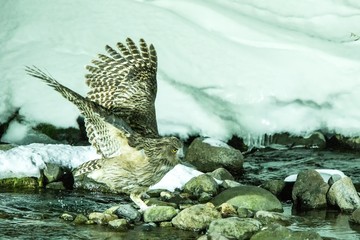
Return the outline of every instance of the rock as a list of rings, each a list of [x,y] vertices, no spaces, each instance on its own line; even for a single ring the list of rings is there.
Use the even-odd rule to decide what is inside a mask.
[[[185,158],[188,162],[195,166],[199,171],[206,172],[210,172],[222,167],[226,169],[230,172],[234,174],[240,174],[243,168],[243,156],[240,151],[229,146],[225,143],[220,141],[208,138],[196,138],[190,145],[187,151]]]
[[[360,207],[360,198],[350,178],[348,177],[343,177],[337,181],[333,183],[333,184],[330,188],[327,194],[327,197],[329,204],[337,206],[343,211],[352,211],[355,209]]]
[[[286,146],[295,147],[316,148],[323,149],[326,147],[326,140],[323,134],[319,132],[315,132],[307,136],[301,137],[303,136],[297,136],[291,135],[288,133],[274,134],[270,139],[270,144],[282,145]]]
[[[0,151],[7,151],[13,148],[17,147],[17,145],[5,143],[0,143]]]
[[[189,230],[198,231],[206,229],[213,220],[221,218],[221,214],[216,210],[214,205],[210,203],[206,204],[200,204],[192,206],[183,210],[176,216],[172,220],[172,224],[176,227],[185,230]]]
[[[107,185],[99,182],[94,181],[94,180],[86,176],[86,174],[80,174],[82,175],[74,176],[74,186],[73,184],[74,189],[77,189],[91,191],[95,191],[107,193],[114,193],[114,191],[110,189]]]
[[[60,190],[64,190],[66,189],[63,183],[64,182],[53,182],[51,183],[50,183],[46,185],[46,189]]]
[[[98,224],[102,225],[107,224],[108,224],[108,222],[119,218],[114,214],[110,214],[97,212],[94,212],[89,214],[89,220],[91,220]]]
[[[285,226],[288,226],[292,224],[293,222],[291,218],[280,213],[275,212],[263,211],[257,211],[255,214],[254,218],[260,221],[263,225],[278,224]]]
[[[123,204],[119,206],[118,206],[116,210],[113,213],[119,217],[120,218],[125,218],[127,221],[132,222],[136,222],[140,221],[141,217],[141,215],[132,205],[128,204]]]
[[[351,215],[350,220],[349,218],[350,222],[352,222],[358,224],[360,224],[360,208],[359,208],[355,210]]]
[[[269,191],[276,196],[279,196],[284,188],[285,186],[285,182],[282,180],[269,180],[261,185],[261,187]]]
[[[124,231],[128,229],[128,222],[124,219],[116,219],[111,221],[110,222],[109,220],[108,225],[114,229],[118,230],[119,231]]]
[[[73,221],[74,219],[74,218],[71,214],[65,213],[64,213],[59,217],[62,219],[66,221]]]
[[[251,186],[237,186],[239,187],[234,187],[226,190],[222,192],[210,201],[215,205],[218,206],[225,202],[231,204],[236,207],[241,208],[246,208],[255,211],[263,210],[272,211],[282,212],[283,210],[281,202],[271,193],[268,191],[259,187]]]
[[[173,227],[172,223],[170,222],[161,222],[159,226],[162,227]]]
[[[322,240],[321,236],[317,233],[312,231],[301,231],[303,232],[296,231],[292,231],[283,226],[275,225],[273,225],[253,235],[250,239],[251,240]]]
[[[222,234],[215,233],[211,233],[213,234],[207,234],[202,236],[197,239],[198,240],[230,240],[224,236],[220,235]]]
[[[225,203],[221,204],[218,208],[217,206],[217,210],[222,214],[220,215],[224,218],[233,216],[237,216],[237,211],[231,204],[227,203]]]
[[[177,204],[175,203],[162,201],[157,198],[151,198],[144,201],[145,202],[147,206],[170,206],[176,208],[177,206]]]
[[[260,230],[262,225],[258,220],[247,218],[229,217],[231,218],[219,219],[215,220],[210,223],[209,228],[207,232],[211,234],[217,233],[228,238],[233,239],[249,239],[252,235]]]
[[[306,171],[301,171],[298,175],[292,191],[292,197],[295,207],[302,209],[317,209],[326,208],[327,204],[326,195],[329,188],[329,185],[323,181],[323,179],[317,171],[313,170],[304,170]]]
[[[184,189],[183,190],[185,193],[189,193],[197,197],[200,197],[202,193],[207,193],[211,196],[215,195],[218,191],[218,185],[214,179],[210,176],[206,174],[203,174],[193,178],[184,185]]]
[[[226,189],[234,187],[242,186],[243,185],[238,182],[230,180],[223,180],[223,182],[221,184],[222,187]]]
[[[78,214],[75,218],[73,222],[73,223],[78,224],[85,224],[88,220],[88,218],[86,216],[82,214]]]
[[[8,178],[0,179],[0,189],[37,189],[39,186],[39,182],[37,178],[33,177],[22,177],[20,178]]]
[[[46,163],[46,167],[44,170],[44,174],[46,178],[48,183],[54,182],[59,180],[64,174],[64,172],[65,172],[63,168],[56,164],[50,163]]]
[[[237,216],[241,218],[253,218],[254,216],[254,211],[244,208],[241,208],[241,207],[237,209]]]
[[[219,180],[234,180],[234,178],[229,171],[224,168],[219,168],[215,170],[210,173],[207,174],[210,175],[210,176]]]
[[[170,206],[153,206],[155,207],[151,207],[145,210],[143,217],[145,222],[160,222],[167,221],[171,220],[175,215],[176,217],[177,212],[175,208]]]

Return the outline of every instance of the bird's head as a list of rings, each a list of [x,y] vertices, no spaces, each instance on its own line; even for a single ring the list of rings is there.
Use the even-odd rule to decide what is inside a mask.
[[[166,138],[168,142],[166,149],[166,154],[168,155],[168,159],[172,161],[171,162],[175,164],[179,163],[183,159],[184,155],[183,150],[183,145],[182,141],[175,137],[168,137]]]

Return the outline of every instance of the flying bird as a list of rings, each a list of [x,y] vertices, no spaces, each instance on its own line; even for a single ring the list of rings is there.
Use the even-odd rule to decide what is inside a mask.
[[[182,143],[177,137],[160,137],[157,128],[155,108],[155,101],[157,90],[156,74],[157,68],[157,58],[155,49],[152,44],[148,47],[144,40],[140,39],[140,50],[129,37],[125,44],[117,43],[118,51],[108,46],[104,47],[109,55],[98,54],[98,59],[91,62],[96,66],[86,66],[90,73],[86,75],[86,81],[90,89],[86,98],[61,84],[50,75],[36,67],[26,67],[26,71],[29,75],[42,80],[57,91],[64,97],[76,105],[84,117],[86,130],[89,141],[102,156],[102,158],[86,162],[74,169],[73,173],[75,181],[75,187],[81,187],[84,179],[90,179],[97,183],[104,184],[112,191],[129,194],[134,203],[142,210],[148,208],[141,198],[148,187],[156,183],[179,162],[182,154]]]

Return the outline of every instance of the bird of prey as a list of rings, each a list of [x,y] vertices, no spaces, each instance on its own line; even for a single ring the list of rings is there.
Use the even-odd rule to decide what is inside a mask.
[[[86,98],[61,84],[50,75],[36,67],[27,67],[26,70],[29,75],[41,79],[67,99],[76,105],[84,117],[87,134],[90,142],[102,156],[103,158],[86,162],[75,169],[73,173],[75,180],[75,185],[80,185],[83,178],[90,179],[97,183],[104,184],[112,191],[130,194],[130,198],[143,210],[147,208],[146,204],[142,201],[141,196],[149,187],[157,182],[179,162],[182,151],[182,143],[177,137],[159,137],[157,128],[154,102],[156,97],[157,87],[156,80],[157,60],[155,48],[151,44],[149,48],[144,40],[140,39],[140,50],[129,37],[126,45],[121,43],[117,44],[119,52],[109,46],[105,48],[110,56],[99,54],[99,59],[91,62],[96,66],[86,66],[90,73],[86,75],[87,83],[90,88]]]

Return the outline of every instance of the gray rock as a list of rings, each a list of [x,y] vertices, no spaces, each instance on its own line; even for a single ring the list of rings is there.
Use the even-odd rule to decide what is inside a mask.
[[[293,221],[290,216],[286,216],[283,214],[275,212],[263,211],[257,211],[255,214],[254,218],[260,221],[263,225],[278,224],[285,226],[288,226],[292,224],[293,222]]]
[[[141,217],[141,213],[135,209],[132,205],[128,204],[123,204],[119,206],[118,207],[113,213],[119,217],[120,218],[125,218],[127,221],[132,222],[136,222],[140,221]]]
[[[349,221],[357,224],[360,224],[360,208],[359,208],[355,210],[352,214],[349,220],[351,220]]]
[[[218,206],[225,202],[229,203],[236,207],[241,208],[246,208],[255,211],[263,210],[272,211],[282,212],[283,210],[281,202],[271,193],[268,191],[259,187],[251,186],[241,186],[237,187],[233,187],[222,192],[210,201],[215,205]]]
[[[230,172],[234,174],[240,173],[243,168],[243,156],[239,150],[233,148],[222,142],[218,141],[220,143],[215,145],[216,140],[205,138],[196,138],[190,145],[187,151],[185,158],[188,162],[195,166],[199,170],[205,172],[210,172],[222,167],[226,169]]]
[[[210,195],[211,196],[215,195],[218,191],[218,185],[214,179],[210,176],[206,174],[203,174],[193,178],[184,185],[184,189],[182,190],[186,193],[189,193],[197,197],[200,197],[202,193],[206,193]]]
[[[117,215],[104,213],[96,212],[92,212],[94,213],[90,213],[88,218],[96,223],[102,225],[107,224],[111,221],[119,218],[116,216]]]
[[[323,181],[323,179],[317,171],[313,170],[308,170],[304,171],[301,171],[298,175],[292,191],[292,197],[294,204],[297,208],[304,209],[319,209],[327,207],[327,202],[326,195],[329,188],[329,185]]]
[[[109,220],[108,225],[114,229],[118,230],[119,231],[126,231],[128,228],[128,222],[124,219],[116,219],[111,221],[110,222]]]
[[[296,231],[292,231],[283,226],[275,225],[273,225],[253,235],[250,239],[251,240],[322,240],[321,236],[317,233],[312,231],[304,231],[300,232]]]
[[[218,179],[219,180],[234,180],[234,178],[229,171],[224,168],[219,168],[215,170],[210,173],[207,173],[214,178]]]
[[[283,190],[285,186],[285,182],[282,180],[269,180],[261,185],[261,187],[269,191],[276,196],[279,196],[282,191]]]
[[[88,218],[86,216],[82,214],[78,214],[75,218],[73,222],[73,223],[78,224],[85,224],[88,220]]]
[[[323,134],[319,132],[315,132],[307,136],[298,136],[290,135],[289,133],[285,133],[277,134],[273,135],[270,140],[270,144],[281,145],[295,147],[315,148],[324,149],[326,146],[326,140]]]
[[[261,229],[262,225],[258,220],[247,218],[229,217],[231,218],[219,219],[215,220],[211,222],[209,226],[208,233],[211,234],[217,233],[228,238],[233,239],[249,239],[253,234],[257,232]]]
[[[355,209],[360,207],[360,198],[350,178],[348,177],[344,177],[334,183],[333,184],[330,188],[327,194],[327,198],[330,205],[338,206],[342,211],[352,211]]]
[[[143,217],[145,222],[160,222],[167,221],[171,220],[175,215],[176,217],[177,212],[175,208],[170,206],[153,206],[155,207],[151,207],[145,210]]]
[[[63,176],[65,171],[64,170],[63,168],[56,164],[50,163],[46,163],[46,167],[44,170],[44,174],[48,182],[51,183],[57,181]]]
[[[172,219],[172,224],[176,227],[185,230],[189,230],[198,231],[206,229],[213,220],[221,218],[221,214],[216,210],[214,205],[210,203],[205,204],[200,204],[192,206],[183,210],[176,216]]]

